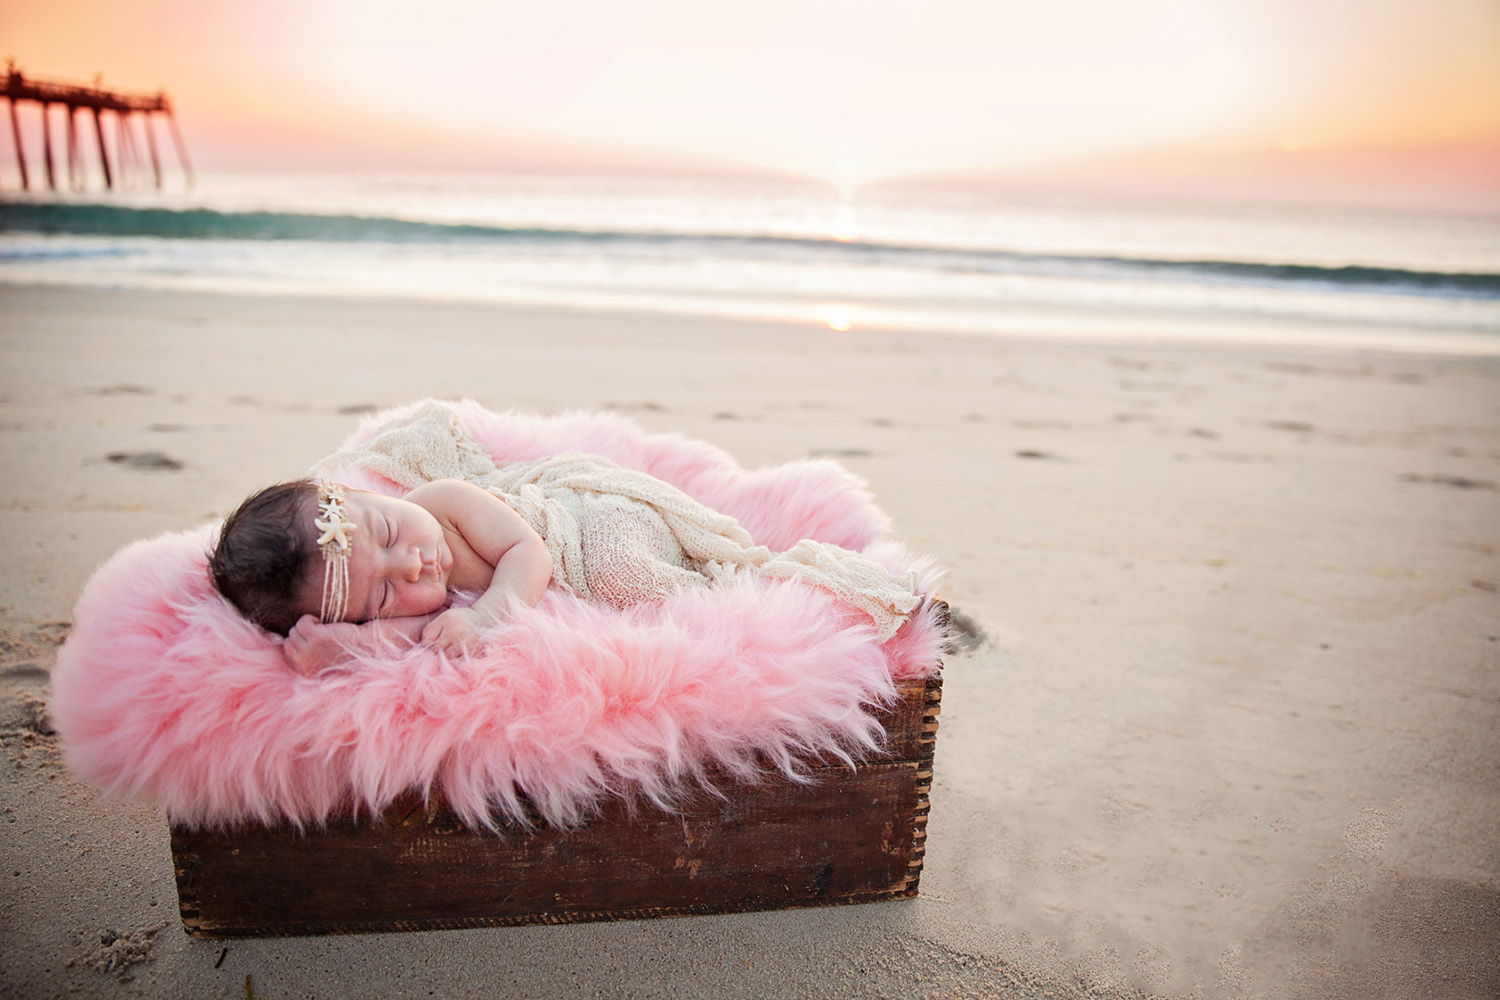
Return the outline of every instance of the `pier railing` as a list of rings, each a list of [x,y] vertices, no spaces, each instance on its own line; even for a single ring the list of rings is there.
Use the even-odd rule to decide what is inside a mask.
[[[164,91],[146,95],[107,90],[97,84],[85,85],[27,77],[11,62],[0,80],[0,91],[8,100],[13,145],[22,188],[30,191],[31,181],[17,105],[26,102],[40,104],[43,157],[48,189],[58,190],[58,174],[54,162],[51,107],[56,104],[64,108],[68,188],[83,191],[87,182],[77,124],[78,112],[88,112],[92,116],[95,141],[106,189],[114,189],[117,178],[122,185],[130,172],[142,170],[137,134],[136,119],[148,151],[155,187],[163,187],[162,167],[152,123],[154,116],[166,118],[182,172],[189,187],[194,177],[170,99]],[[104,115],[108,113],[114,117],[115,161],[112,165]]]

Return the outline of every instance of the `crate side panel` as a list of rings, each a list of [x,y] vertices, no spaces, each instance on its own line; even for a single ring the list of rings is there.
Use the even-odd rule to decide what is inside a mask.
[[[918,764],[903,762],[865,766],[855,772],[826,769],[811,786],[778,781],[734,791],[727,800],[707,799],[681,815],[611,806],[583,829],[486,834],[464,828],[445,810],[430,818],[419,809],[389,824],[341,823],[303,835],[286,828],[251,828],[221,833],[173,830],[184,922],[195,932],[215,934],[347,924],[422,924],[459,920],[496,921],[577,919],[652,909],[711,912],[825,903],[903,893],[919,872],[919,798],[925,802]]]

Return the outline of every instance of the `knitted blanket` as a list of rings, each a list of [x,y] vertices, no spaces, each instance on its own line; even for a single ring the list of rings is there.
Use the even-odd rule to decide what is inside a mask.
[[[627,796],[670,808],[715,772],[754,781],[767,766],[796,777],[803,760],[878,757],[881,729],[871,710],[894,697],[894,679],[924,677],[937,669],[945,630],[935,601],[921,604],[892,638],[880,643],[869,621],[820,588],[754,574],[721,586],[682,589],[659,601],[619,610],[552,587],[536,608],[522,608],[484,630],[480,652],[452,661],[422,646],[392,646],[306,679],[285,666],[277,639],[247,622],[215,592],[205,566],[216,525],[132,543],[104,564],[84,589],[53,673],[50,706],[68,767],[107,792],[151,800],[179,824],[318,823],[353,810],[379,812],[408,790],[440,795],[470,825],[584,822],[606,797]],[[450,404],[485,456],[503,468],[573,451],[596,454],[669,483],[700,503],[731,516],[759,543],[778,550],[806,537],[861,552],[901,577],[915,570],[921,593],[931,593],[937,577],[929,565],[882,536],[887,524],[860,481],[830,461],[806,461],[747,471],[719,449],[678,436],[646,433],[628,420],[612,415],[492,413],[472,402]],[[349,467],[339,477],[349,485],[399,496],[403,488],[374,473]],[[368,441],[380,427],[422,409],[415,406],[367,418],[345,447]]]
[[[901,580],[874,561],[848,549],[806,538],[784,553],[757,544],[733,517],[710,509],[670,483],[595,455],[572,453],[499,467],[475,440],[451,405],[434,401],[380,424],[366,441],[343,450],[316,466],[313,473],[335,480],[351,468],[373,473],[407,490],[437,479],[463,479],[501,497],[543,537],[554,560],[553,580],[587,599],[597,590],[649,600],[666,596],[665,570],[653,556],[649,537],[639,539],[633,552],[613,545],[606,568],[585,564],[585,527],[601,518],[620,517],[622,499],[669,533],[687,556],[692,571],[677,575],[679,581],[690,581],[695,570],[704,582],[723,587],[744,571],[821,587],[870,618],[881,642],[893,636],[919,602],[914,573]],[[635,541],[636,534],[616,532],[613,537]]]

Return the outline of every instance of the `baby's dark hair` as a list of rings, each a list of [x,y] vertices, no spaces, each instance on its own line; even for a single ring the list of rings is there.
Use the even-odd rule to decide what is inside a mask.
[[[271,632],[286,635],[306,609],[298,606],[297,600],[314,560],[321,561],[312,524],[317,502],[318,487],[307,479],[276,484],[251,495],[226,520],[210,558],[209,568],[218,591],[248,619]]]

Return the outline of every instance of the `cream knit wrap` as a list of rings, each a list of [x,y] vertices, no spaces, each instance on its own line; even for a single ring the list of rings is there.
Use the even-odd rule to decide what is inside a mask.
[[[505,500],[545,541],[554,561],[553,579],[584,598],[622,593],[661,597],[688,581],[720,585],[743,571],[820,586],[870,618],[881,642],[891,638],[920,602],[913,573],[904,581],[863,555],[822,542],[804,539],[782,554],[756,544],[735,518],[713,511],[670,484],[639,471],[623,468],[600,456],[572,453],[499,467],[473,438],[451,406],[431,402],[411,415],[380,426],[367,442],[335,454],[314,468],[314,475],[337,479],[338,469],[353,467],[379,475],[408,490],[446,477],[466,480]],[[642,551],[619,553],[602,579],[598,567],[585,566],[586,540],[619,519],[622,509],[645,527],[629,526],[608,536],[629,543],[639,538]],[[666,532],[686,556],[686,568],[663,562],[661,544]],[[612,582],[607,574],[621,571],[650,578]]]

